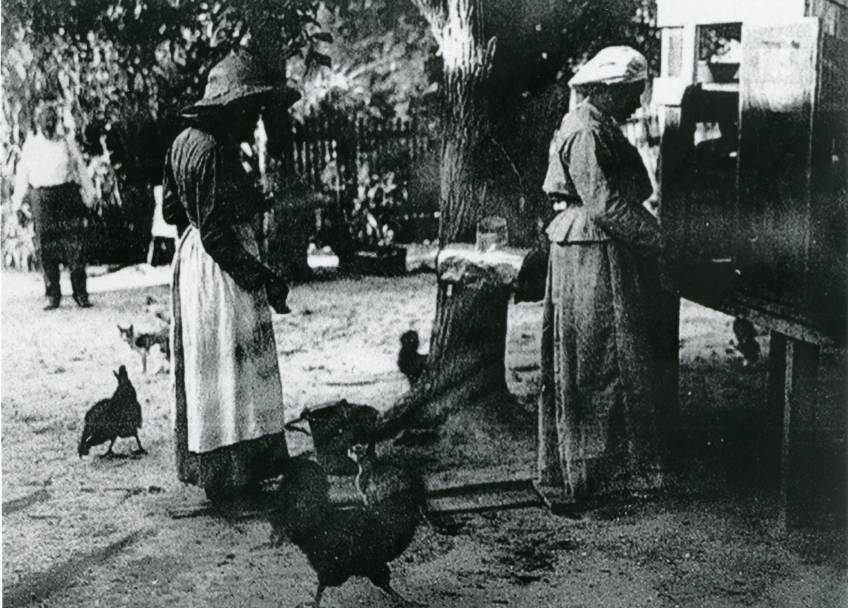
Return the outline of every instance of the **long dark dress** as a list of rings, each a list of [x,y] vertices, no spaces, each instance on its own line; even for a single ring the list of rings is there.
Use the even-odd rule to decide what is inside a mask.
[[[539,407],[539,480],[546,485],[563,485],[568,495],[578,498],[606,491],[653,488],[662,485],[667,456],[667,434],[676,406],[676,395],[669,391],[676,373],[676,301],[660,289],[656,260],[663,243],[658,223],[640,204],[651,194],[651,184],[638,152],[630,145],[614,121],[585,101],[565,116],[551,143],[548,171],[543,189],[551,198],[565,206],[546,229],[551,245],[543,316],[542,365],[543,384]]]
[[[206,488],[209,495],[250,484],[280,473],[288,456],[283,426],[283,402],[276,348],[265,286],[277,276],[261,261],[252,222],[263,209],[263,201],[229,150],[237,147],[222,145],[222,136],[191,126],[176,138],[166,157],[163,182],[163,218],[184,230],[174,259],[172,343],[172,376],[177,473],[180,480]]]

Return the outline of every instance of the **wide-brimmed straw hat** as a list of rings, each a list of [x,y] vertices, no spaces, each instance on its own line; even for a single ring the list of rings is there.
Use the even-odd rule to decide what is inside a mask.
[[[202,98],[182,111],[186,115],[196,114],[204,110],[223,107],[235,101],[253,97],[267,97],[270,102],[277,102],[289,107],[301,97],[299,92],[288,86],[278,87],[272,86],[272,79],[259,60],[247,51],[241,50],[232,52],[210,69],[204,93]]]

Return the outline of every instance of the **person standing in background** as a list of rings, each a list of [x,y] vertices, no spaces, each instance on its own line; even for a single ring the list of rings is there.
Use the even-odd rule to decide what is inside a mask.
[[[59,114],[55,105],[46,103],[36,114],[37,132],[24,143],[18,164],[12,201],[13,209],[19,216],[31,215],[34,225],[34,242],[36,255],[40,261],[45,282],[46,310],[59,308],[61,298],[59,263],[63,264],[70,270],[73,298],[77,305],[83,308],[91,307],[86,286],[85,247],[83,231],[88,208],[95,200],[94,187],[76,145],[66,137],[60,128]],[[29,211],[25,211],[24,198],[29,200]]]

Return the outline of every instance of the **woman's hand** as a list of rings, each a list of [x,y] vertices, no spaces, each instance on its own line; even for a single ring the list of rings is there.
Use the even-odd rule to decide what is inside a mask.
[[[269,303],[276,313],[281,314],[287,314],[291,312],[286,303],[287,298],[289,291],[288,287],[285,281],[281,279],[278,279],[266,285],[266,290]]]

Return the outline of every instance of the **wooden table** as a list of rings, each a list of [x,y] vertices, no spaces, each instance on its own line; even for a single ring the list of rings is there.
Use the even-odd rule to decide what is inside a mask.
[[[820,352],[822,348],[834,345],[834,340],[818,323],[798,310],[776,303],[778,298],[769,298],[762,289],[748,283],[728,264],[714,264],[688,276],[709,274],[710,280],[681,284],[681,296],[722,313],[747,320],[770,331],[767,398],[768,422],[764,431],[767,435],[769,476],[774,487],[780,491],[782,503],[780,526],[784,530],[821,524],[826,517],[821,511],[822,493],[828,491],[807,458],[810,446],[817,441],[817,394]]]

